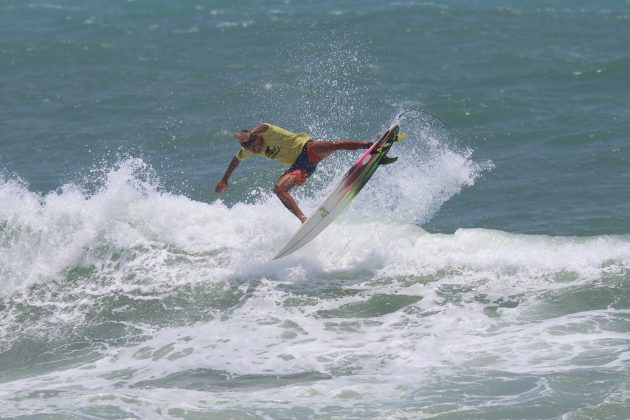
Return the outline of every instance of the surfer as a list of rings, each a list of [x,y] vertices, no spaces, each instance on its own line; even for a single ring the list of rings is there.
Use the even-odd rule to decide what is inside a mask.
[[[274,125],[264,123],[256,126],[250,130],[242,130],[232,135],[238,141],[241,147],[229,164],[224,176],[216,185],[215,192],[220,193],[228,188],[228,180],[240,162],[252,156],[266,157],[291,166],[279,178],[275,184],[273,190],[285,207],[304,223],[307,219],[289,192],[290,188],[303,185],[315,170],[319,162],[337,150],[351,150],[366,149],[371,146],[372,142],[353,140],[336,140],[330,141],[314,140],[305,132],[294,133]]]

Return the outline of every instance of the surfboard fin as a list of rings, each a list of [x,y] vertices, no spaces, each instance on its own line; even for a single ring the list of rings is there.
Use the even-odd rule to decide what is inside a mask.
[[[395,162],[396,160],[397,162],[398,157],[394,157],[384,156],[380,159],[379,165],[387,165]]]

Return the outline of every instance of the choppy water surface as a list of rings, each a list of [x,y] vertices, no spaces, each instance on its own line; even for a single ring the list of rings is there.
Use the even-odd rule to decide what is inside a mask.
[[[415,2],[126,2],[0,1],[0,417],[50,418],[627,418],[629,411],[630,251],[628,98],[630,3],[626,2]],[[401,111],[409,110],[400,125],[409,138],[394,146],[399,162],[380,169],[344,215],[307,247],[284,260],[270,260],[299,226],[270,191],[282,167],[251,159],[237,168],[227,193],[218,199],[212,190],[237,148],[228,133],[263,120],[311,133],[315,138],[375,138]],[[357,156],[347,152],[329,158],[297,196],[306,213],[314,210]],[[413,109],[424,109],[446,121],[447,128]]]

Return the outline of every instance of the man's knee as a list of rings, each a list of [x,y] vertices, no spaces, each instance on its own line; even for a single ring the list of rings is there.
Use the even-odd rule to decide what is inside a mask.
[[[291,189],[294,184],[294,180],[290,177],[285,176],[278,180],[275,184],[273,188],[273,192],[277,195],[282,195],[287,193]]]
[[[302,169],[299,169],[285,174],[277,181],[273,189],[274,193],[278,194],[287,193],[291,189],[296,186],[300,186],[304,184],[310,175],[308,172]]]

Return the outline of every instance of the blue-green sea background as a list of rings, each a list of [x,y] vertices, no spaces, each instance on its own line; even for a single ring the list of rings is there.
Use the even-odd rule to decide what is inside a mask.
[[[629,418],[630,402],[630,1],[242,1],[49,1],[0,0],[0,415],[4,418],[487,418]],[[229,133],[266,121],[322,139],[348,138],[373,139],[405,110],[400,129],[409,137],[391,150],[400,160],[380,170],[342,217],[308,247],[285,259],[270,260],[300,225],[270,192],[283,168],[271,161],[251,159],[238,166],[227,192],[217,198],[213,189],[237,149]],[[306,214],[312,212],[358,155],[341,152],[321,164],[315,176],[295,193]]]

